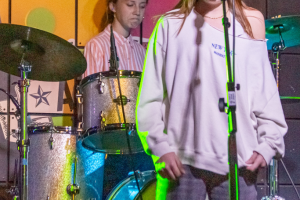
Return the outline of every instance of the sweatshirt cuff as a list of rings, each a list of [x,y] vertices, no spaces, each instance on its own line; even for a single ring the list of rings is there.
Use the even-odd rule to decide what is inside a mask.
[[[154,155],[159,157],[159,158],[165,154],[172,152],[175,152],[173,151],[172,150],[167,142],[162,142],[160,143],[159,143],[155,145],[151,148],[152,154],[154,154]]]
[[[265,160],[269,166],[269,163],[270,165],[271,160],[275,155],[276,154],[276,150],[275,150],[269,146],[266,142],[264,142],[260,144],[259,145],[254,151],[255,151],[262,155]]]

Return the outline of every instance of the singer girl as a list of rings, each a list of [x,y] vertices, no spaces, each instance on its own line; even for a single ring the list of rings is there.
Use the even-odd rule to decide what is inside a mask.
[[[123,70],[142,71],[145,55],[145,48],[133,39],[130,33],[132,29],[139,26],[143,19],[145,10],[148,0],[107,0],[107,9],[101,25],[103,31],[89,41],[85,47],[84,54],[87,61],[87,69],[83,77],[99,72],[108,71],[110,66],[109,61],[111,52],[110,51],[111,41],[110,43],[111,25],[113,28],[116,48],[119,59],[119,70]],[[129,155],[107,155],[105,162],[104,169],[103,198],[104,200],[111,190],[122,180],[128,176],[128,172],[132,171],[129,161]],[[142,171],[154,169],[152,158],[144,153],[133,154],[134,169]]]
[[[154,160],[158,176],[156,199],[188,200],[204,200],[207,192],[209,199],[216,200],[229,199],[228,162],[228,117],[226,113],[221,113],[218,108],[219,98],[226,98],[226,73],[224,32],[222,22],[223,13],[221,0],[181,0],[174,10],[162,16],[158,22],[148,45],[136,112],[138,132],[146,151]],[[237,134],[236,134],[239,170],[239,198],[245,200],[257,200],[257,193],[255,184],[257,168],[266,166],[275,154],[284,155],[284,142],[283,137],[287,131],[287,126],[283,113],[278,92],[269,61],[266,47],[264,19],[260,12],[247,6],[240,0],[236,0],[236,48],[235,55],[236,63],[235,78],[242,88],[236,92],[237,110]],[[231,23],[229,39],[232,44],[232,0],[228,0],[226,12]]]

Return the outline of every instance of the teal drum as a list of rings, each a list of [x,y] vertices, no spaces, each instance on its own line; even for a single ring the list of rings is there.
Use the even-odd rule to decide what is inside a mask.
[[[75,200],[102,200],[103,183],[104,169],[105,158],[105,154],[99,153],[94,152],[87,149],[82,146],[82,142],[80,139],[77,143],[77,154],[76,154],[78,159],[77,164],[77,173],[76,182],[80,189],[80,193],[75,196]]]
[[[156,175],[155,171],[149,170],[150,171],[146,171],[138,173],[138,177],[140,189],[141,189],[141,193],[139,193],[134,174],[129,176],[129,177],[125,179],[116,186],[108,196],[105,200],[138,200],[140,195],[144,196],[143,197],[143,200],[155,200],[156,182]]]

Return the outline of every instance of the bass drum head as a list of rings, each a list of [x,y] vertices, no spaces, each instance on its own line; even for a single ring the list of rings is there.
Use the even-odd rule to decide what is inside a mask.
[[[134,175],[132,175],[127,178],[118,184],[110,193],[106,199],[107,200],[135,200],[139,192],[136,183]],[[149,185],[149,183],[156,182],[156,174],[154,171],[150,170],[149,171],[141,172],[139,175],[139,185],[141,189],[142,192],[144,188],[145,187]],[[151,199],[155,200],[155,193],[151,195],[154,197]],[[151,190],[147,190],[147,195],[150,191]]]

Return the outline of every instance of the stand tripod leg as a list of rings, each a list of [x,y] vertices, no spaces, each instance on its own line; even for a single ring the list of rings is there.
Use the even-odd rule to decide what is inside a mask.
[[[269,189],[269,193],[271,196],[275,196],[278,195],[278,161],[276,159],[272,159],[269,167],[269,178],[270,184]]]

